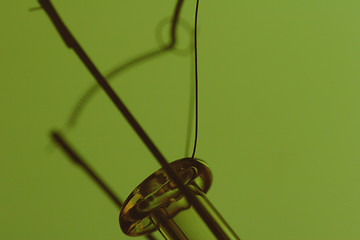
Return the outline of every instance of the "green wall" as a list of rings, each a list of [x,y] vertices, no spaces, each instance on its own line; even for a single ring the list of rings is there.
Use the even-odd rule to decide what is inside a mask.
[[[214,175],[214,183],[208,195],[241,238],[247,240],[360,239],[359,147],[360,139],[360,67],[360,2],[351,0],[307,1],[224,1],[201,1],[199,16],[199,138],[197,156],[209,163]],[[72,51],[66,48],[44,11],[28,12],[29,8],[38,6],[37,1],[1,1],[0,36],[0,108],[1,143],[0,152],[0,239],[53,239],[129,239],[121,233],[117,220],[119,212],[95,185],[51,143],[48,132],[52,129],[62,129],[74,104],[94,80]],[[155,35],[157,24],[172,13],[176,1],[116,1],[54,0],[55,7],[103,74],[133,57],[158,47]],[[168,53],[153,60],[129,69],[114,79],[113,86],[167,158],[173,160],[184,157],[190,92],[193,72],[192,57]],[[123,199],[148,175],[160,167],[103,93],[99,92],[85,108],[76,128],[67,132],[66,136],[99,173]],[[195,1],[185,1],[181,17],[193,25]],[[190,37],[184,29],[179,28],[179,47],[186,47]]]

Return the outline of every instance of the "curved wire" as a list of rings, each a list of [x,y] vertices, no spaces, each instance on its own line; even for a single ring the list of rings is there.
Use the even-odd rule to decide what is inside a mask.
[[[174,12],[172,16],[171,26],[170,33],[170,39],[169,43],[158,49],[153,50],[149,52],[136,57],[125,63],[115,68],[105,75],[106,80],[111,81],[115,76],[132,67],[138,64],[155,57],[160,55],[168,51],[173,50],[177,41],[176,34],[176,30],[178,25],[179,19],[180,10],[184,0],[178,0],[176,4]],[[85,106],[86,106],[93,95],[100,89],[99,84],[95,83],[83,94],[75,105],[70,114],[66,123],[67,128],[70,129],[75,126],[76,123]]]
[[[129,61],[115,68],[105,75],[105,77],[109,82],[113,80],[115,76],[135,66],[140,63],[160,55],[166,51],[172,49],[167,46],[161,48],[156,50],[151,51],[146,54],[136,57]],[[96,93],[101,89],[97,83],[95,83],[82,95],[73,108],[69,116],[66,124],[68,128],[74,127],[80,115],[89,101],[94,95]]]

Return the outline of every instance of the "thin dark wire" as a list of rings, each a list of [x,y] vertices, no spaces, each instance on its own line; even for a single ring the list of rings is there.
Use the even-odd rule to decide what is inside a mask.
[[[123,203],[110,188],[86,162],[62,136],[59,132],[55,131],[51,133],[51,136],[53,140],[68,156],[73,162],[83,169],[86,173],[106,194],[113,202],[116,205],[121,209]],[[156,238],[150,234],[149,234],[145,236],[148,240],[156,240]]]
[[[28,9],[30,13],[31,12],[34,11],[42,10],[42,9],[41,5],[40,7],[33,7]]]
[[[160,55],[171,49],[167,45],[159,49],[151,51],[147,53],[134,58],[127,62],[115,68],[108,73],[105,77],[109,82],[113,80],[115,76],[145,61]],[[101,89],[97,83],[95,83],[83,94],[74,107],[70,114],[66,124],[68,128],[74,127],[81,113],[84,108],[89,102],[89,101],[94,94]]]
[[[75,150],[71,146],[62,136],[59,132],[53,132],[52,131],[51,136],[54,142],[67,154],[70,159],[71,160],[85,171],[90,178],[96,183],[117,206],[121,209],[121,208],[123,204],[119,197],[116,196],[116,195],[107,185],[98,175]]]
[[[150,138],[119,97],[111,87],[81,46],[74,37],[64,23],[49,0],[38,0],[52,22],[65,43],[69,48],[73,49],[76,54],[106,93],[116,107],[123,116],[156,159],[170,178],[173,180],[185,197],[194,208],[198,214],[206,224],[209,229],[218,239],[226,240],[229,239],[228,237],[221,227],[210,214],[200,201],[182,181],[175,171],[171,167],[164,156],[156,146],[154,142]],[[176,7],[177,9],[173,23],[176,24],[177,22],[180,10],[184,0],[178,0]],[[170,35],[176,35],[173,30]]]
[[[188,33],[189,37],[189,42],[186,48],[177,48],[175,45],[174,48],[171,52],[172,53],[179,56],[187,56],[193,53],[193,32],[194,34],[193,26],[188,22],[184,19],[179,18],[178,27],[182,26],[184,30]],[[158,23],[156,28],[155,30],[155,34],[156,40],[159,46],[163,46],[167,44],[163,38],[162,33],[163,28],[169,23],[170,18],[166,17]]]
[[[198,135],[198,69],[197,50],[197,28],[198,14],[199,0],[197,0],[196,4],[195,17],[194,36],[194,43],[195,67],[195,133],[194,146],[192,156],[192,158],[194,158],[196,151]]]
[[[129,69],[143,62],[152,58],[157,57],[164,53],[169,51],[174,50],[177,41],[176,34],[176,30],[178,25],[179,19],[180,8],[184,0],[179,0],[176,5],[172,18],[170,32],[170,42],[158,49],[156,49],[144,54],[142,54],[116,67],[107,74],[105,76],[106,80],[110,81],[116,76],[124,71]],[[70,114],[68,120],[66,124],[69,129],[75,126],[76,122],[78,119],[82,111],[93,95],[100,89],[99,85],[95,83],[95,84],[90,87],[81,97],[78,101],[73,109]]]

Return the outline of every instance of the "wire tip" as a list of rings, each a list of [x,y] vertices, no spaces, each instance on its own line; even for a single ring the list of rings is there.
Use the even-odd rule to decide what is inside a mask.
[[[40,6],[41,7],[33,7],[28,9],[29,13],[30,12],[36,11],[44,9]]]
[[[50,137],[55,141],[57,142],[60,138],[61,139],[60,133],[58,131],[54,130],[53,129],[50,133]]]

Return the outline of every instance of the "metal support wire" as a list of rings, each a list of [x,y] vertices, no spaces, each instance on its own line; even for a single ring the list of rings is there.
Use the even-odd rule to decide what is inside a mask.
[[[120,198],[116,196],[116,195],[110,188],[100,177],[87,163],[74,149],[62,136],[59,132],[54,131],[50,134],[53,140],[73,162],[83,169],[89,177],[93,179],[94,181],[105,193],[113,202],[116,205],[121,209],[123,203]],[[150,234],[149,234],[145,236],[148,240],[156,240],[156,238]]]
[[[182,182],[176,174],[160,151],[156,146],[124,104],[104,78],[94,64],[63,22],[50,1],[48,0],[38,0],[40,4],[50,18],[58,32],[68,47],[73,49],[83,63],[91,73],[102,88],[117,108],[122,114],[156,159],[169,176],[179,188],[211,231],[217,238],[226,240],[229,239],[222,229],[206,210],[200,202]],[[183,1],[183,0],[178,0],[177,6],[180,11]],[[174,16],[178,18],[178,14]]]

